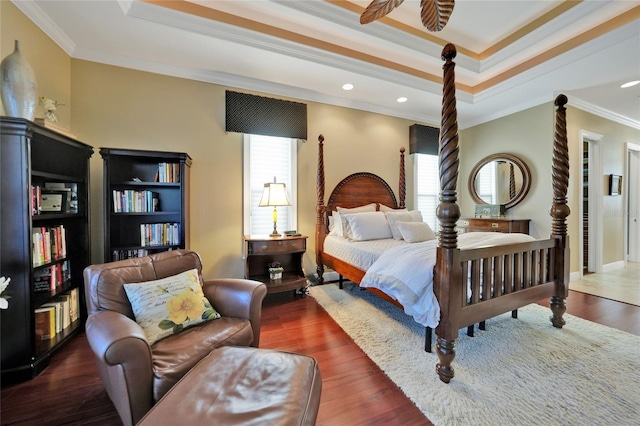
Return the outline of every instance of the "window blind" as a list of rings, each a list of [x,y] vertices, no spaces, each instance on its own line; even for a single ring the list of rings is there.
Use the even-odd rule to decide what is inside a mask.
[[[438,155],[419,154],[415,154],[414,168],[415,184],[415,203],[416,209],[420,211],[423,217],[423,221],[428,223],[435,233],[439,228],[439,223],[436,214],[436,209],[438,204],[439,186]]]
[[[275,177],[278,183],[285,183],[292,206],[277,206],[278,217],[277,228],[281,234],[284,230],[295,229],[295,210],[296,198],[295,183],[296,179],[295,172],[296,168],[295,159],[295,140],[287,138],[282,138],[258,135],[248,135],[245,139],[245,154],[249,160],[244,162],[249,174],[245,173],[245,191],[248,191],[248,197],[245,195],[245,234],[270,234],[273,229],[273,207],[258,207],[262,195],[265,183],[273,182]]]

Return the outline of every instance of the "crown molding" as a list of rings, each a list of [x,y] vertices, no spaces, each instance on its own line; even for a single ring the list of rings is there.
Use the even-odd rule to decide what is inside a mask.
[[[274,3],[321,18],[334,24],[339,25],[354,31],[381,39],[410,49],[422,56],[430,58],[440,58],[444,46],[414,35],[377,21],[364,25],[360,24],[358,20],[348,16],[344,13],[344,9],[326,1],[319,2],[307,1],[269,0]],[[481,62],[459,51],[456,60],[456,65],[477,74],[481,68]]]
[[[16,7],[32,21],[50,38],[71,57],[76,49],[76,44],[58,25],[54,23],[44,11],[32,0],[11,0],[12,4]]]
[[[592,114],[626,126],[640,130],[640,122],[610,111],[588,102],[587,102],[572,95],[568,104],[568,105]]]

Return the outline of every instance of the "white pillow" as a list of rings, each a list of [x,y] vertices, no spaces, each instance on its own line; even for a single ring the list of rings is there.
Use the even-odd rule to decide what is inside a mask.
[[[349,225],[350,233],[349,238],[354,241],[363,241],[381,239],[388,239],[392,238],[392,234],[385,216],[383,212],[364,212],[360,213],[343,215]]]
[[[340,215],[337,211],[333,211],[331,216],[329,217],[330,225],[332,221],[333,223],[333,227],[330,226],[330,231],[328,235],[332,235],[340,237],[345,237],[343,229],[343,225],[341,216]]]
[[[409,211],[387,211],[385,214],[391,230],[393,238],[397,240],[402,240],[403,238],[398,228],[398,222],[421,222],[423,221],[421,213],[419,210]]]
[[[398,227],[403,238],[406,242],[410,243],[421,242],[425,241],[434,240],[436,237],[434,233],[430,227],[426,222],[399,222]]]
[[[385,204],[379,204],[379,211],[386,212],[406,212],[409,210],[405,208],[399,209],[398,209],[384,205]]]
[[[331,217],[334,217],[333,221],[334,223],[333,229],[331,229],[329,235],[333,235],[345,238],[350,238],[351,233],[350,232],[348,222],[344,219],[344,215],[348,214],[352,214],[366,212],[376,212],[376,203],[372,203],[354,208],[350,208],[336,207],[337,210],[332,212],[332,216],[330,216],[330,223],[331,221]]]
[[[153,281],[128,284],[124,284],[124,289],[130,302],[136,321],[143,329],[150,345],[166,337],[179,332],[188,327],[207,321],[220,318],[220,314],[214,309],[203,294],[197,268],[176,275]]]
[[[368,204],[352,208],[350,208],[336,207],[336,209],[339,213],[344,214],[356,213],[365,212],[375,212],[377,204],[375,203],[371,203],[369,204]]]

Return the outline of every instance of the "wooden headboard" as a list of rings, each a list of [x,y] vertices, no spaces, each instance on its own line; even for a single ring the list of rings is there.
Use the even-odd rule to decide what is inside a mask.
[[[394,208],[398,208],[398,204],[393,191],[386,181],[374,174],[366,172],[359,172],[348,176],[341,181],[335,188],[331,194],[326,204],[326,213],[328,217],[338,207],[351,208],[374,202],[383,204]]]
[[[341,180],[332,192],[326,204],[324,203],[325,185],[323,148],[324,144],[324,135],[319,135],[318,167],[317,184],[317,203],[316,210],[317,214],[316,229],[316,253],[321,254],[325,236],[329,233],[328,227],[329,217],[336,207],[352,208],[374,202],[395,208],[405,208],[406,187],[404,158],[405,148],[400,148],[400,162],[398,198],[385,180],[373,173],[363,172],[354,173]]]

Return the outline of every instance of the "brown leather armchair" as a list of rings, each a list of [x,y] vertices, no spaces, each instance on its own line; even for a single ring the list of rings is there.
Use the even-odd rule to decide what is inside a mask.
[[[141,327],[137,324],[130,304],[123,287],[125,283],[144,282],[163,278],[196,268],[202,276],[201,259],[196,252],[185,250],[174,250],[144,257],[90,266],[84,270],[85,292],[89,317],[86,323],[86,334],[97,361],[99,373],[107,392],[125,425],[135,425],[169,389],[193,367],[213,350],[222,346],[259,346],[262,302],[266,294],[265,283],[242,279],[217,279],[204,281],[203,292],[214,308],[221,314],[221,318],[200,324],[165,338],[150,346]]]

